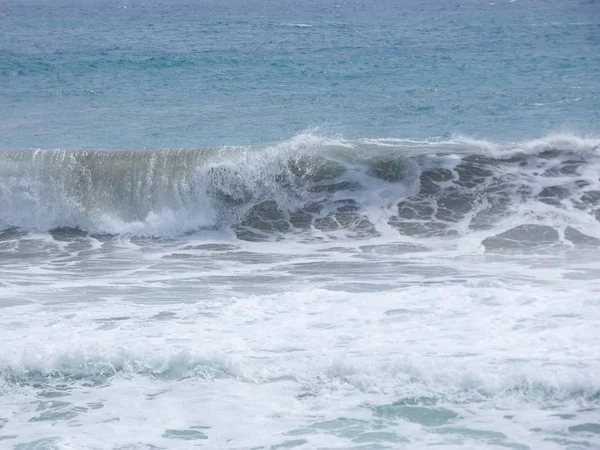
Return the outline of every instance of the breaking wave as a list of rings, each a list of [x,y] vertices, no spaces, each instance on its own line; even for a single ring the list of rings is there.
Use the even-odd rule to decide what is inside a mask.
[[[597,245],[600,240],[600,139],[589,139],[568,135],[555,135],[527,142],[502,144],[459,137],[449,140],[368,139],[344,140],[304,134],[271,146],[122,151],[88,150],[7,150],[0,152],[0,230],[32,230],[77,229],[88,233],[169,236],[209,229],[232,229],[240,239],[267,239],[289,233],[339,233],[356,238],[391,232],[416,238],[439,237],[448,238],[494,230],[486,237],[488,246],[521,245],[525,242],[571,242]]]
[[[74,352],[64,351],[49,355],[42,350],[37,357],[25,356],[18,362],[0,361],[0,394],[3,389],[10,390],[16,385],[41,388],[87,386],[108,386],[117,378],[130,379],[134,377],[150,378],[159,381],[180,381],[190,379],[208,382],[225,379],[252,384],[270,383],[285,380],[292,381],[305,391],[315,394],[342,388],[360,392],[395,393],[417,404],[430,401],[477,402],[498,398],[517,398],[530,402],[557,402],[580,401],[589,406],[600,404],[600,389],[593,377],[582,374],[578,376],[569,371],[563,374],[502,373],[493,375],[475,370],[460,370],[456,367],[431,367],[414,360],[368,366],[342,361],[314,358],[305,359],[299,364],[274,368],[273,364],[245,359],[234,359],[223,354],[199,354],[187,348],[138,352],[123,348],[102,349],[98,347]]]

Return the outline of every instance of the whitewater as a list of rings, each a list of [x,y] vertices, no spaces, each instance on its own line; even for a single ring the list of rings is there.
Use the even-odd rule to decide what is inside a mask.
[[[600,139],[557,134],[533,141],[495,143],[457,136],[450,140],[365,139],[347,140],[304,133],[284,142],[260,146],[151,150],[8,150],[0,153],[0,282],[2,349],[0,357],[0,439],[16,448],[419,448],[442,445],[446,448],[600,448],[598,417],[600,397],[599,371],[600,187]]]

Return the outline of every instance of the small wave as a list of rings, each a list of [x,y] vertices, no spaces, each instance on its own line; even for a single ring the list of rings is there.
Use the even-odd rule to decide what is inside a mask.
[[[303,23],[283,23],[282,26],[297,28],[311,28],[314,26],[309,24]]]
[[[368,393],[381,392],[394,395],[414,404],[450,402],[469,403],[511,398],[526,402],[547,404],[577,401],[588,405],[600,405],[600,387],[593,378],[566,373],[562,379],[557,375],[507,373],[501,376],[483,377],[479,373],[455,368],[425,367],[417,361],[408,360],[394,364],[384,363],[367,367],[342,361],[321,360],[318,356],[302,363],[304,370],[296,364],[278,367],[246,359],[238,359],[216,354],[199,354],[184,347],[165,351],[117,348],[105,349],[98,346],[76,351],[63,350],[52,354],[26,354],[16,362],[0,361],[0,376],[6,390],[15,385],[41,387],[49,387],[66,383],[70,385],[99,386],[111,384],[117,378],[145,377],[160,381],[180,381],[188,379],[210,382],[221,379],[234,379],[240,382],[254,384],[270,383],[284,379],[292,381],[304,392],[314,395],[324,395],[328,390],[348,389]]]
[[[375,139],[344,140],[304,134],[278,144],[253,147],[226,147],[191,150],[172,149],[135,151],[43,150],[7,150],[0,152],[0,229],[49,230],[63,227],[97,233],[171,236],[209,228],[233,229],[241,239],[263,239],[278,233],[344,231],[349,237],[374,236],[391,227],[401,234],[419,237],[439,236],[449,238],[491,229],[508,234],[507,242],[517,235],[529,241],[538,241],[540,226],[555,229],[556,241],[565,241],[565,236],[584,235],[589,243],[600,238],[600,139],[561,134],[524,142],[498,143],[458,136],[447,140]],[[528,233],[511,232],[525,229]]]
[[[215,356],[197,356],[186,350],[174,350],[167,354],[152,352],[144,353],[136,352],[123,348],[119,348],[108,350],[97,347],[78,351],[47,354],[43,356],[27,354],[16,364],[5,364],[0,370],[6,382],[24,384],[61,382],[102,384],[109,383],[111,379],[118,376],[128,378],[136,375],[147,376],[158,379],[179,380],[192,377],[209,379],[237,377],[241,374],[227,358]]]

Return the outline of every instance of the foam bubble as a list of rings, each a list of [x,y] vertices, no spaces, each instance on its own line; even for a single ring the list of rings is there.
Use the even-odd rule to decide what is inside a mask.
[[[125,300],[46,308],[35,305],[16,307],[1,319],[6,350],[0,358],[2,402],[0,417],[7,417],[2,433],[18,436],[19,442],[28,442],[46,435],[68,437],[71,425],[78,425],[77,445],[104,448],[126,445],[132,438],[130,429],[143,430],[143,445],[168,446],[181,437],[203,438],[212,446],[241,447],[279,444],[302,437],[309,446],[375,444],[384,436],[394,445],[402,443],[416,446],[439,441],[441,432],[448,438],[494,445],[534,445],[569,427],[581,427],[592,422],[600,397],[600,388],[594,375],[598,367],[595,309],[589,303],[595,295],[562,283],[548,289],[523,285],[518,291],[509,283],[497,281],[490,284],[419,284],[372,294],[298,286],[287,293],[214,298],[210,304],[134,305]],[[566,302],[564,287],[571,287]],[[593,434],[586,438],[598,442]]]

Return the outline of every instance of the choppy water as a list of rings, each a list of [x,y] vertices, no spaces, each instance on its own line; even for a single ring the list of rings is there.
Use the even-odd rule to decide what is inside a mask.
[[[12,1],[0,6],[0,372],[0,447],[20,449],[292,448],[317,449],[449,448],[600,449],[600,144],[598,83],[600,17],[597,3],[516,2],[413,4],[342,2],[185,4]]]

